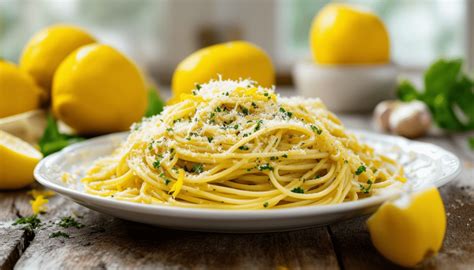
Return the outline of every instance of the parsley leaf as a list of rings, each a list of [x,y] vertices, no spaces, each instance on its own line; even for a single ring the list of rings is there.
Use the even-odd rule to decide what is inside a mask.
[[[49,235],[49,238],[58,238],[56,237],[70,238],[69,234],[59,231],[52,233]]]
[[[474,137],[470,137],[469,139],[468,137],[468,141],[470,149],[474,151]]]
[[[164,101],[160,98],[156,89],[151,87],[148,91],[148,106],[144,116],[146,117],[150,117],[158,114],[161,113],[165,105]]]
[[[244,145],[243,145],[238,148],[241,150],[245,150],[243,151],[249,150],[249,147]]]
[[[324,131],[318,127],[314,125],[310,125],[311,129],[319,135]]]
[[[74,227],[79,229],[84,227],[86,225],[84,225],[80,223],[72,217],[70,216],[66,216],[68,217],[62,217],[58,225],[64,228]]]
[[[65,134],[59,132],[59,129],[56,121],[50,113],[47,118],[47,124],[42,137],[39,142],[40,151],[42,152],[45,157],[60,150],[67,146],[84,140],[84,138],[78,136]]]
[[[355,173],[357,175],[359,175],[366,171],[366,167],[362,165],[360,166],[359,166]]]
[[[363,186],[365,185],[359,184],[361,192],[365,193],[363,194],[367,194],[369,193],[373,183],[371,180],[368,180],[367,182],[368,186],[366,187]]]
[[[263,164],[259,166],[258,167],[258,168],[260,171],[267,170],[273,171],[274,168],[269,164],[267,163],[268,164]]]
[[[193,165],[192,169],[191,171],[195,173],[202,173],[203,171],[203,164],[198,164],[200,163]]]
[[[474,130],[474,94],[473,90],[474,86],[474,79],[463,72],[462,67],[463,61],[460,59],[447,60],[441,59],[431,65],[425,73],[424,78],[424,90],[418,90],[409,82],[405,80],[400,83],[397,88],[397,95],[400,100],[405,101],[419,100],[425,103],[429,108],[432,114],[434,120],[439,127],[447,130],[458,131]]]
[[[263,120],[258,120],[256,126],[255,125],[254,131],[256,131],[260,130],[262,123],[263,125]]]
[[[31,231],[39,227],[41,223],[41,221],[37,216],[36,214],[34,215],[19,218],[12,224],[15,225],[25,225],[25,227],[24,228],[29,231]]]
[[[304,193],[304,189],[300,187],[298,187],[291,190],[293,193],[298,193],[303,194]]]

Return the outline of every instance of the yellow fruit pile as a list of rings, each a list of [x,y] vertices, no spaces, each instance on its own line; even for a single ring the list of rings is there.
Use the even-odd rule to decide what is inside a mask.
[[[110,46],[96,43],[95,37],[80,28],[68,25],[55,25],[42,30],[33,36],[23,50],[19,66],[5,61],[0,61],[0,118],[16,115],[51,105],[51,109],[55,116],[79,134],[95,135],[128,130],[132,123],[139,121],[144,116],[147,106],[147,93],[144,79],[140,71],[132,61]],[[18,138],[0,131],[0,189],[12,189],[24,187],[33,181],[33,168],[42,156],[37,150]]]
[[[127,130],[131,124],[141,119],[145,112],[147,104],[147,95],[144,78],[134,63],[112,47],[97,43],[94,37],[81,28],[68,25],[55,25],[42,30],[33,36],[24,48],[21,58],[19,68],[10,63],[0,61],[0,117],[5,117],[39,108],[42,103],[46,105],[51,104],[53,112],[57,118],[65,123],[79,134],[89,134],[94,135]]]

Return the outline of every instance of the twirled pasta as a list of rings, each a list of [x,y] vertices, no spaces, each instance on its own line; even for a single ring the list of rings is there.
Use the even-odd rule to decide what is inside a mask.
[[[88,193],[130,201],[151,204],[163,204],[186,207],[233,209],[250,209],[277,208],[338,203],[354,200],[376,193],[378,190],[404,182],[402,167],[392,160],[375,152],[371,147],[360,143],[354,135],[347,133],[339,119],[327,109],[319,99],[285,98],[277,96],[272,89],[262,88],[247,80],[240,81],[218,80],[197,86],[192,95],[184,96],[182,102],[166,107],[160,115],[145,119],[140,123],[134,125],[128,138],[113,154],[97,161],[82,180]]]

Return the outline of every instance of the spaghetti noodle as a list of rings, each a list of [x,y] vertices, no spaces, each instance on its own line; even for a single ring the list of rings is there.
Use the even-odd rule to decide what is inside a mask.
[[[372,148],[359,142],[355,136],[346,132],[340,120],[328,110],[319,99],[287,98],[280,97],[271,89],[262,88],[247,80],[238,81],[218,80],[197,86],[192,95],[183,96],[181,102],[165,108],[161,114],[144,120],[134,125],[126,141],[112,154],[95,162],[83,179],[86,191],[92,194],[128,201],[151,204],[163,204],[186,207],[233,209],[264,209],[340,203],[355,200],[375,194],[380,190],[404,182],[403,169],[395,161],[374,152]]]

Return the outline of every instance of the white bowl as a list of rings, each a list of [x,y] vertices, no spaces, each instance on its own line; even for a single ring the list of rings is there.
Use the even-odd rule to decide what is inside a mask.
[[[318,65],[308,59],[297,63],[294,68],[293,75],[298,93],[300,95],[308,97],[320,97],[330,110],[338,112],[360,112],[372,110],[378,102],[390,98],[394,96],[394,91],[397,81],[397,69],[394,64],[368,65]]]

